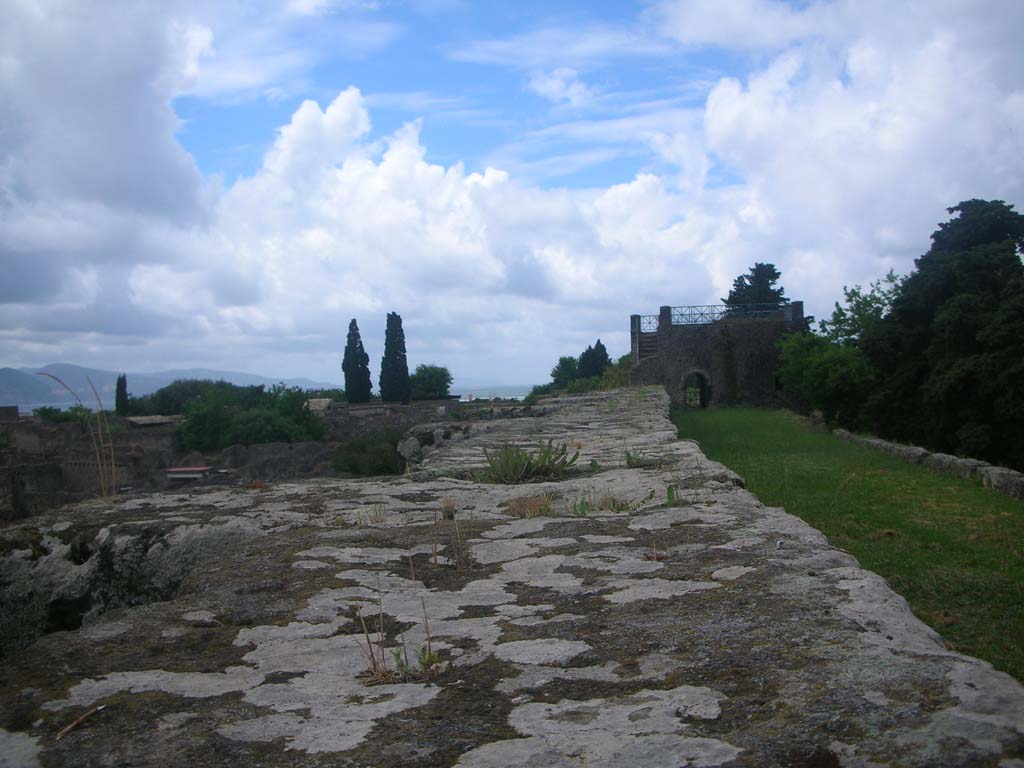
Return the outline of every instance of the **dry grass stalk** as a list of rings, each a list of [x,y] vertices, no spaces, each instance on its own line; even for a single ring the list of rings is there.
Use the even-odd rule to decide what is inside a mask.
[[[667,553],[658,551],[656,540],[652,539],[651,549],[643,554],[643,558],[644,560],[660,562],[665,561],[668,557]]]
[[[88,376],[87,381],[95,396],[98,409],[97,415],[86,418],[86,424],[94,452],[101,497],[114,496],[116,492],[114,473],[115,469],[114,462],[113,442],[110,436],[110,429],[102,410],[102,403],[97,392]],[[88,411],[81,399],[65,382],[55,375],[44,372],[36,372],[40,375],[52,379],[70,393],[80,407]],[[109,468],[107,464],[107,446],[109,442]],[[94,431],[92,422],[95,417],[97,424]],[[106,431],[106,439],[104,439],[104,427]]]
[[[88,718],[102,710],[107,706],[105,705],[100,705],[87,711],[59,731],[55,737],[55,741],[59,741],[72,730]]]
[[[438,516],[435,511],[434,516],[433,525],[431,531],[432,564],[436,566],[438,563]]]
[[[509,501],[507,509],[510,515],[523,518],[531,518],[551,515],[554,507],[554,498],[550,493],[531,496],[515,498]]]
[[[409,662],[408,654],[404,633],[400,637],[401,645],[388,651],[385,646],[383,595],[378,577],[378,628],[376,640],[372,637],[361,609],[357,607],[357,613],[363,632],[364,647],[359,645],[368,661],[367,670],[356,676],[368,685],[376,685],[406,682],[423,682],[431,679],[441,672],[440,658],[433,650],[425,599],[421,595],[425,632],[425,645],[420,648],[417,656],[418,668],[414,668]],[[387,658],[389,651],[395,665],[390,667]]]
[[[441,509],[443,518],[447,520],[454,520],[455,518],[456,510],[454,498],[450,496],[445,496],[442,500],[442,507]]]

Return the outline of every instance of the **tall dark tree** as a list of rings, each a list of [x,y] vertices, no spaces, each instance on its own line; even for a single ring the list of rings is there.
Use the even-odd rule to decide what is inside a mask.
[[[345,381],[346,400],[351,403],[364,403],[369,401],[372,387],[370,372],[368,366],[369,358],[364,348],[355,318],[350,321],[342,365]]]
[[[580,356],[578,364],[577,374],[578,378],[588,378],[600,376],[611,362],[606,349],[599,338],[593,347],[589,346]]]
[[[956,217],[938,226],[928,252],[915,261],[916,270],[906,279],[888,314],[864,334],[861,347],[878,370],[884,373],[867,406],[873,423],[884,436],[925,444],[935,449],[1024,466],[1024,400],[1019,383],[1024,375],[1024,269],[1020,255],[1024,247],[1024,218],[1003,201],[967,200],[947,210]]]
[[[115,413],[119,416],[127,416],[129,413],[129,398],[127,388],[127,383],[126,374],[122,374],[117,377],[115,392]]]
[[[727,298],[721,299],[725,304],[731,306],[754,304],[768,304],[783,306],[789,303],[789,299],[784,297],[784,289],[775,285],[782,275],[773,264],[757,262],[746,274],[737,277]]]
[[[401,317],[396,313],[388,313],[387,318],[384,352],[381,365],[380,380],[380,391],[381,399],[386,402],[408,402],[411,395],[411,387],[406,352],[405,340]]]

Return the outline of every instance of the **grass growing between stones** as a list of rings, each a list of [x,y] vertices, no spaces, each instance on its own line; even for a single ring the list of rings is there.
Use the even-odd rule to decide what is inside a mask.
[[[706,455],[744,476],[748,487],[767,506],[780,506],[822,531],[833,545],[851,552],[865,568],[879,573],[909,602],[916,615],[937,630],[955,650],[981,658],[1024,681],[1024,503],[982,487],[980,483],[940,473],[844,441],[810,427],[803,419],[788,412],[743,408],[677,411],[673,414],[681,437],[697,439]]]

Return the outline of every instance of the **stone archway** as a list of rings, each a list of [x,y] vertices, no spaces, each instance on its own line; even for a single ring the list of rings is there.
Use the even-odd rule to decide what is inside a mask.
[[[710,376],[704,370],[693,369],[682,378],[682,402],[684,408],[706,408],[711,401],[711,389]]]

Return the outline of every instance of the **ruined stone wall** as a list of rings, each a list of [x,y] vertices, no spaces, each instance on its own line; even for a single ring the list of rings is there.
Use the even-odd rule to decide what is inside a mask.
[[[6,426],[4,442],[0,447],[0,519],[15,519],[31,515],[73,499],[80,499],[101,491],[94,446],[87,430],[74,423],[54,424],[24,419]],[[114,417],[111,422],[116,484],[145,488],[158,488],[163,469],[172,464],[174,455],[174,427],[170,426],[135,428]]]
[[[484,400],[468,402],[446,399],[415,401],[407,404],[374,402],[363,404],[330,403],[321,414],[328,427],[327,441],[344,442],[382,430],[392,428],[404,431],[419,425],[454,420],[467,420],[471,421],[497,419],[521,415],[526,407],[513,402],[494,403]]]
[[[668,391],[673,403],[681,403],[683,399],[683,382],[693,372],[701,374],[709,385],[709,406],[741,404],[774,406],[782,404],[782,395],[776,384],[776,370],[779,355],[777,343],[788,330],[784,320],[760,318],[735,318],[704,325],[668,326],[658,333],[658,354],[643,360],[630,372],[630,384],[635,385],[663,384]]]

